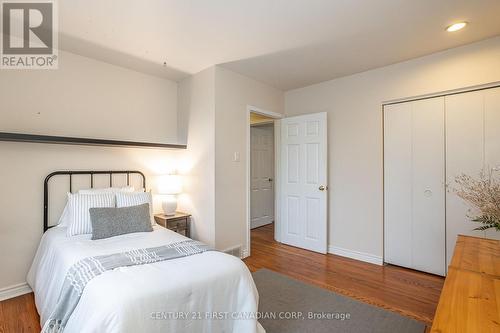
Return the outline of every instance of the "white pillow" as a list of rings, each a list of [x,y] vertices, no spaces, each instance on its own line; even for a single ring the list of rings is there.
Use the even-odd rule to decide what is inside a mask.
[[[89,211],[90,208],[100,208],[105,207],[110,208],[115,207],[115,193],[100,193],[98,194],[69,194],[68,202],[69,206],[69,213],[71,220],[67,230],[67,236],[72,236],[82,234],[87,234],[92,233],[92,228]]]
[[[116,187],[110,188],[88,189],[83,189],[78,191],[78,194],[93,194],[106,193],[129,192],[134,192],[135,188],[132,186],[126,186],[120,188]],[[69,209],[69,198],[72,193],[67,193],[68,198],[64,209],[60,218],[58,222],[57,227],[66,227],[70,225],[71,221],[71,217]]]
[[[147,203],[149,204],[151,220],[153,226],[155,223],[153,215],[153,203],[151,190],[147,192],[136,192],[130,193],[120,192],[116,193],[116,208],[135,206]]]
[[[71,194],[71,193],[68,192],[67,195],[67,199],[66,204],[60,218],[58,222],[57,227],[65,227],[69,226],[71,219],[70,213],[69,210],[69,198]]]
[[[78,191],[79,194],[86,194],[107,193],[128,192],[134,192],[135,188],[132,186],[127,186],[123,187],[117,187],[101,188],[83,189]]]

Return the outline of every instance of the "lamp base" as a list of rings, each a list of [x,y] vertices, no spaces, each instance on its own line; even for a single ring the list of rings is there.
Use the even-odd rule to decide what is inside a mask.
[[[165,215],[170,216],[172,216],[176,214],[177,206],[177,199],[175,195],[168,195],[162,203],[162,207]]]

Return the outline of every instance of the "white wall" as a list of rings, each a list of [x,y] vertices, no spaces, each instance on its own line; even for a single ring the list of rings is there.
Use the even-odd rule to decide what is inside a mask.
[[[246,216],[247,194],[246,184],[247,160],[246,152],[247,146],[247,106],[251,105],[269,111],[283,113],[284,92],[221,67],[215,67],[215,104],[216,108],[215,115],[215,181],[216,197],[215,201],[216,211],[216,229],[215,238],[217,248],[222,250],[241,245],[244,252],[247,250],[246,237],[247,227]],[[234,162],[232,158],[235,152],[240,152],[240,162]]]
[[[184,195],[181,196],[179,207],[193,214],[194,236],[222,250],[241,245],[243,250],[247,250],[246,237],[246,206],[247,202],[246,181],[246,143],[247,106],[252,105],[266,110],[283,113],[284,96],[281,91],[221,67],[216,66],[205,70],[181,82],[179,86],[179,107],[178,124],[179,142],[188,142],[187,157],[181,172],[186,174],[186,185],[191,193],[189,198]],[[233,162],[233,154],[239,152],[240,162]]]
[[[212,67],[183,80],[179,85],[179,141],[187,144],[188,148],[178,173],[184,174],[184,192],[179,199],[179,210],[192,213],[192,237],[214,246],[215,242],[215,69]]]
[[[381,258],[383,254],[383,237],[382,122],[382,101],[425,94],[493,82],[500,81],[500,37],[491,39],[412,60],[291,91],[285,92],[285,110],[287,115],[296,115],[324,111],[328,112],[329,158],[329,245],[338,248],[367,254],[372,257]]]
[[[0,91],[1,97],[0,130],[17,132],[125,140],[173,143],[177,141],[177,84],[172,81],[140,73],[70,53],[61,51],[59,55],[59,70],[2,70],[0,74]]]
[[[99,138],[167,142],[177,141],[177,83],[150,76],[65,52],[60,52],[59,70],[47,71],[38,70],[28,71],[6,70],[0,72],[0,131],[8,131],[92,137]],[[0,143],[0,184],[4,192],[0,197],[0,289],[23,283],[42,234],[43,194],[43,180],[48,173],[62,169],[136,169],[145,171],[151,186],[155,175],[165,173],[177,167],[177,161],[183,157],[184,151],[178,150],[133,149],[53,145],[25,143]]]

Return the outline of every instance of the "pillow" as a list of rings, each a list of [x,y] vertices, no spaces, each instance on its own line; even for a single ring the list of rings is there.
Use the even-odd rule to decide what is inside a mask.
[[[92,227],[92,240],[102,239],[130,233],[141,232],[152,232],[149,204],[146,203],[141,205],[118,208],[90,208],[89,211]]]
[[[102,188],[82,189],[77,192],[80,194],[88,194],[107,193],[128,192],[134,192],[135,188],[132,186],[127,186],[123,187],[116,187]]]
[[[79,194],[94,194],[105,193],[128,192],[134,192],[135,188],[132,186],[125,186],[127,187],[115,188],[117,187],[111,188],[89,189],[83,189],[76,192]],[[69,208],[69,197],[72,193],[68,193],[68,199],[66,203],[65,207],[59,220],[57,226],[60,227],[65,227],[69,226],[71,222],[71,218]]]
[[[66,227],[70,225],[71,219],[69,208],[69,198],[71,194],[71,193],[68,192],[67,195],[67,199],[66,204],[60,218],[58,222],[57,227]]]
[[[134,206],[143,204],[147,203],[149,205],[151,220],[151,224],[153,225],[155,224],[153,216],[153,208],[152,195],[150,191],[148,192],[138,192],[128,193],[120,192],[116,193],[116,207],[118,208]]]
[[[114,207],[114,201],[115,194],[111,193],[102,193],[100,194],[70,194],[68,199],[69,209],[69,213],[71,220],[67,230],[67,236],[72,236],[82,234],[88,234],[92,233],[92,227],[90,219],[89,208]]]

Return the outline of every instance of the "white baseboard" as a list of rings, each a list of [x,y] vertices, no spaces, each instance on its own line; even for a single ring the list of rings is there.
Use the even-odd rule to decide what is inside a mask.
[[[0,301],[6,300],[12,298],[26,294],[32,292],[32,290],[27,283],[22,283],[0,289]]]
[[[345,257],[370,263],[378,265],[383,265],[383,258],[372,254],[346,249],[334,246],[330,246],[329,245],[328,250],[329,253]]]
[[[247,249],[243,249],[241,255],[241,259],[247,258],[249,255],[248,256],[248,251]]]

